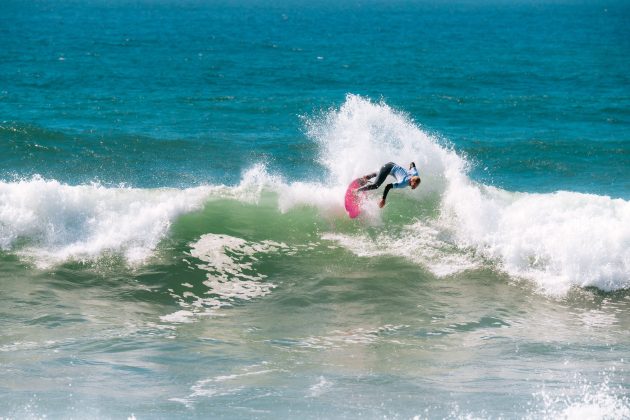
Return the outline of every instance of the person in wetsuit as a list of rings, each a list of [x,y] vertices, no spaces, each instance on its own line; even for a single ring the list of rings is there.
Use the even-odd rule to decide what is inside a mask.
[[[367,181],[372,178],[377,177],[374,181],[368,183],[358,188],[357,191],[364,191],[378,189],[388,176],[389,175],[393,176],[397,182],[388,184],[386,185],[381,199],[379,203],[380,208],[384,207],[388,193],[393,188],[404,188],[409,186],[413,189],[417,188],[421,181],[414,162],[411,162],[409,170],[407,170],[393,162],[389,162],[382,166],[378,173],[372,173],[364,176],[362,180]]]

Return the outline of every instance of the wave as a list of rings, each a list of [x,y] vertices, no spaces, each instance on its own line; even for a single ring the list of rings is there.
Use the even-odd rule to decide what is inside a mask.
[[[244,201],[251,200],[260,195],[255,179],[255,168],[248,177],[254,179],[254,183],[245,181],[237,188],[222,186],[205,186],[183,189],[166,188],[158,189],[145,189],[126,187],[106,187],[98,183],[74,186],[36,176],[32,178],[11,182],[0,181],[0,249],[6,252],[12,252],[34,262],[41,269],[70,260],[81,261],[92,261],[109,254],[120,254],[131,264],[141,264],[151,257],[160,241],[166,237],[172,224],[183,214],[201,210],[207,201],[215,197],[229,198]]]
[[[355,95],[349,95],[342,106],[308,122],[308,132],[320,146],[320,161],[329,171],[332,183],[338,190],[355,176],[373,171],[385,162],[394,161],[404,165],[413,160],[418,165],[422,181],[420,192],[406,190],[407,206],[418,211],[418,216],[412,219],[403,235],[385,233],[371,243],[367,235],[342,235],[339,242],[361,255],[372,252],[406,256],[412,260],[423,260],[422,253],[432,247],[439,251],[456,244],[458,251],[430,252],[429,260],[440,263],[458,253],[462,258],[453,267],[468,268],[475,259],[466,258],[466,249],[480,258],[493,260],[497,267],[513,276],[531,280],[545,293],[562,296],[572,287],[595,287],[607,291],[630,288],[630,202],[605,196],[564,191],[545,194],[511,192],[476,182],[469,177],[471,166],[466,158],[458,153],[442,139],[423,130],[408,116],[382,103],[376,103]],[[430,200],[432,193],[438,196],[438,214],[433,220],[422,213],[422,201]],[[369,216],[374,217],[379,212],[370,212]],[[377,251],[365,250],[371,246]]]
[[[179,191],[159,190],[152,191],[129,188],[106,188],[98,184],[74,186],[36,177],[32,179],[9,183],[0,181],[0,246],[4,251],[14,249],[18,254],[30,257],[41,267],[70,259],[94,259],[109,251],[122,252],[130,262],[138,262],[146,259],[166,232],[176,215],[199,208],[206,194],[203,188]]]
[[[607,292],[630,287],[630,202],[605,196],[562,191],[546,194],[511,192],[474,181],[470,176],[471,164],[446,141],[428,132],[404,113],[356,95],[348,95],[342,106],[305,119],[306,133],[319,149],[318,161],[326,170],[323,180],[288,180],[279,174],[270,174],[263,165],[256,165],[243,174],[238,185],[208,185],[191,188],[154,188],[106,187],[97,183],[75,186],[37,176],[10,182],[0,181],[0,249],[33,260],[37,266],[46,267],[70,260],[94,260],[111,253],[120,254],[131,264],[140,264],[148,260],[183,215],[220,205],[222,210],[206,215],[218,218],[213,224],[196,226],[187,241],[194,244],[206,234],[215,234],[238,230],[238,226],[221,226],[227,223],[239,223],[226,217],[238,209],[231,204],[251,203],[257,210],[243,214],[250,218],[272,217],[274,226],[284,226],[286,238],[290,231],[325,220],[327,228],[315,229],[320,239],[334,242],[360,256],[389,255],[405,258],[427,268],[437,276],[447,276],[457,272],[491,265],[513,277],[531,280],[544,294],[563,295],[573,287],[595,287]],[[383,211],[370,199],[360,220],[350,221],[344,213],[342,200],[345,187],[353,178],[375,170],[390,160],[405,165],[414,160],[423,179],[419,190],[392,190],[387,207]],[[300,213],[308,222],[292,226],[289,215]],[[267,238],[232,238],[260,243]],[[275,241],[284,241],[283,232],[276,232]],[[263,225],[270,220],[261,219],[256,225]]]

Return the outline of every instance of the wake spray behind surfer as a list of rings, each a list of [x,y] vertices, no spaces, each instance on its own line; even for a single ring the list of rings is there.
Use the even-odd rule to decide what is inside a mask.
[[[393,162],[390,162],[383,165],[378,173],[372,173],[364,176],[363,179],[366,181],[372,178],[376,177],[375,180],[366,184],[357,189],[357,191],[364,191],[377,189],[384,182],[388,175],[394,176],[397,182],[388,184],[385,187],[382,198],[379,203],[380,208],[384,207],[388,193],[393,188],[404,188],[409,186],[413,189],[417,188],[421,181],[414,162],[410,163],[409,170],[407,170]]]

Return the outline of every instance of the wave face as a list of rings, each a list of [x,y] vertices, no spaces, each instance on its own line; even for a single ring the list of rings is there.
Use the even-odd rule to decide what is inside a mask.
[[[606,291],[630,288],[630,203],[622,199],[564,191],[545,194],[513,192],[476,182],[469,175],[472,165],[443,139],[425,130],[404,113],[356,95],[348,95],[342,106],[305,119],[307,135],[318,145],[318,161],[326,171],[323,180],[295,181],[282,174],[270,174],[264,165],[256,165],[242,175],[241,182],[236,186],[210,185],[184,189],[168,188],[149,189],[103,186],[98,183],[74,186],[36,176],[28,179],[0,182],[0,248],[27,258],[44,267],[70,260],[94,260],[111,253],[121,255],[129,264],[138,264],[148,260],[182,215],[200,211],[217,200],[257,203],[261,210],[271,207],[281,212],[267,216],[281,219],[300,208],[315,208],[317,212],[303,217],[333,221],[332,228],[318,233],[322,239],[333,241],[360,256],[400,256],[429,269],[434,275],[443,276],[489,264],[515,278],[531,280],[544,294],[563,295],[573,287],[594,287]],[[346,219],[342,201],[345,187],[353,178],[374,171],[389,160],[405,165],[414,160],[418,167],[423,182],[418,190],[392,190],[386,210],[377,209],[375,200],[370,199],[360,220],[353,224]],[[189,241],[197,241],[207,231],[198,231]],[[273,198],[272,203],[261,199],[266,190]]]

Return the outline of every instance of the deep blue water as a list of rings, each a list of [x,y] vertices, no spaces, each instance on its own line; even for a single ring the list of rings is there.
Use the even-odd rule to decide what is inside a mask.
[[[3,0],[0,9],[0,418],[615,418],[630,418],[630,77],[630,3],[626,1],[540,1],[467,0],[427,1],[85,0],[33,1]],[[419,191],[393,191],[384,210],[376,208],[377,193],[367,197],[361,217],[348,220],[342,202],[346,183],[390,160],[406,165],[414,159],[423,180]]]

